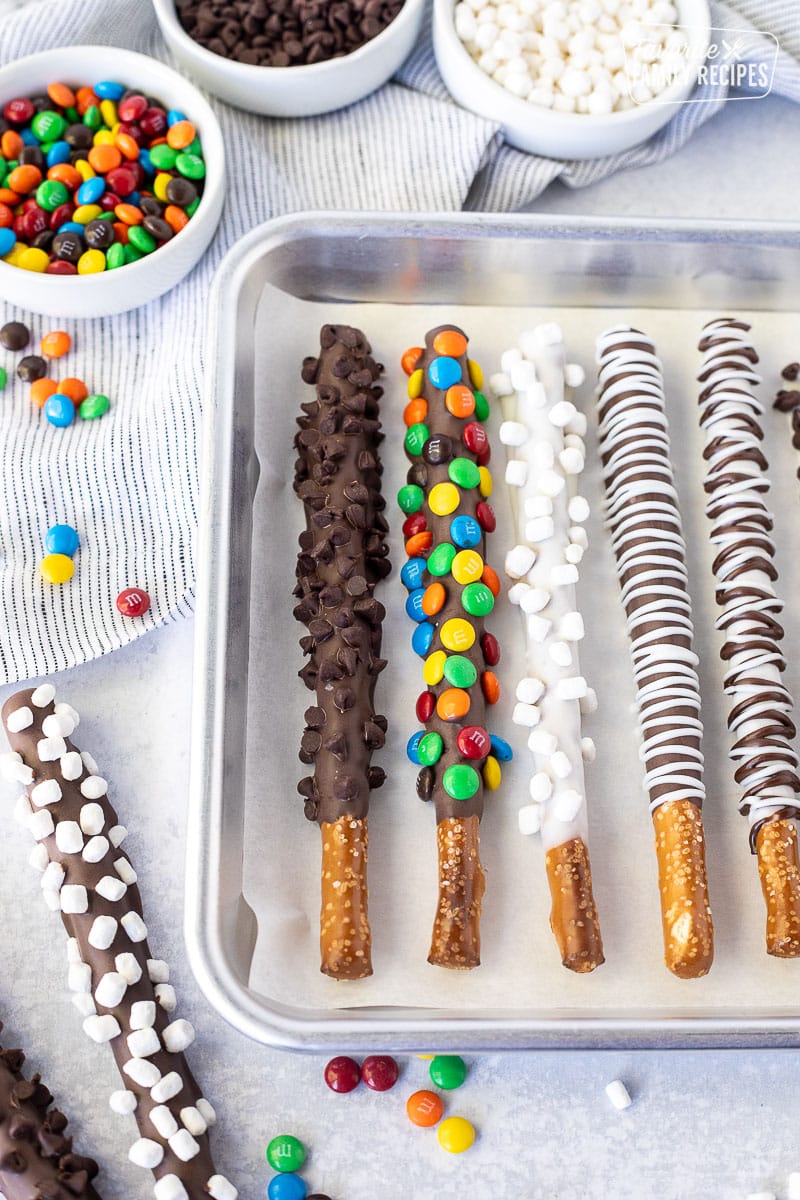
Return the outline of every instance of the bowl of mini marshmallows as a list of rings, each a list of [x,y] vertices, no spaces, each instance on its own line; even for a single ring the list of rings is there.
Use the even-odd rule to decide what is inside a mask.
[[[643,142],[666,124],[692,93],[709,47],[710,15],[707,0],[434,0],[434,46],[438,66],[450,93],[461,106],[501,125],[508,143],[524,151],[560,159],[590,159],[618,153]]]

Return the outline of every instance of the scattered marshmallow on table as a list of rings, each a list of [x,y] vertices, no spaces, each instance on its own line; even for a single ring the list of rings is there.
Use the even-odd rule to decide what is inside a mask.
[[[616,1109],[621,1111],[632,1105],[632,1099],[625,1085],[621,1080],[617,1079],[612,1081],[606,1085],[605,1090],[607,1096],[609,1100]]]

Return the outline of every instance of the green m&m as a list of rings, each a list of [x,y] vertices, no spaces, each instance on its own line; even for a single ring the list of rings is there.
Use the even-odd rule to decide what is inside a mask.
[[[477,792],[480,785],[480,778],[477,771],[468,764],[459,763],[452,765],[445,770],[442,779],[442,784],[446,792],[452,799],[464,801],[470,799]]]
[[[475,417],[481,422],[486,420],[490,413],[490,409],[488,401],[485,395],[479,391],[474,392],[475,400]]]
[[[401,510],[407,514],[412,514],[417,512],[422,506],[424,498],[423,490],[419,486],[412,484],[408,484],[400,489],[397,496],[397,501]]]
[[[302,1143],[294,1135],[282,1134],[273,1138],[268,1145],[266,1151],[266,1157],[269,1164],[274,1170],[282,1173],[295,1172],[301,1168],[306,1158],[306,1150]]]
[[[463,488],[473,488],[478,486],[480,479],[479,469],[476,463],[466,457],[455,457],[448,466],[449,479],[454,483]]]
[[[101,394],[91,394],[80,405],[78,411],[81,418],[86,420],[95,419],[103,416],[108,410],[110,406],[110,401],[108,396]]]
[[[464,1083],[467,1073],[466,1065],[460,1056],[452,1055],[447,1056],[442,1055],[434,1057],[430,1063],[429,1072],[431,1080],[435,1085],[443,1090],[452,1090],[459,1087]]]
[[[453,687],[465,689],[473,686],[477,679],[477,669],[470,659],[462,655],[449,655],[444,664],[444,677]]]
[[[436,732],[428,732],[420,741],[416,750],[419,763],[425,766],[433,766],[439,759],[443,751],[443,740],[440,734]]]
[[[406,451],[411,455],[417,456],[422,453],[422,449],[429,436],[429,431],[427,426],[422,423],[417,423],[410,426],[407,430],[404,443]]]
[[[39,142],[55,142],[61,138],[67,127],[67,122],[60,114],[51,110],[46,110],[36,114],[31,121],[31,130]]]
[[[437,576],[443,576],[448,574],[450,570],[452,562],[456,554],[456,548],[450,543],[439,543],[432,551],[428,558],[427,565],[428,572],[432,575]]]
[[[462,605],[465,611],[473,616],[484,616],[492,612],[495,602],[493,593],[487,585],[481,582],[476,582],[468,585],[464,588],[461,597]]]
[[[48,212],[54,212],[56,208],[70,201],[70,193],[64,184],[56,180],[45,180],[38,187],[36,191],[36,201],[40,208]]]

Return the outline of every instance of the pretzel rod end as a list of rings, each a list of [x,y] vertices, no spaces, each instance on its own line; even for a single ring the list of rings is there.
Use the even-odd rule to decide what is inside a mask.
[[[767,954],[779,958],[800,958],[800,862],[798,858],[798,835],[794,822],[787,819],[768,821],[759,829],[756,840],[759,874],[767,912],[766,934]]]
[[[321,915],[320,949],[322,973],[338,980],[356,980],[372,975],[371,937],[367,908],[368,819],[344,816],[333,822],[322,822]]]
[[[479,855],[479,819],[476,814],[463,819],[447,818],[437,823],[437,840],[439,879],[439,898],[428,962],[434,965],[456,970],[467,970],[480,965],[480,918],[485,878]]]
[[[577,973],[591,972],[605,961],[597,912],[593,895],[590,860],[585,841],[577,837],[547,851],[545,861],[552,902],[550,924],[565,967]]]
[[[682,979],[700,978],[709,972],[713,960],[713,926],[709,902],[705,862],[705,839],[700,809],[689,800],[675,800],[658,806],[653,813],[662,910],[662,919],[666,965],[671,972]]]

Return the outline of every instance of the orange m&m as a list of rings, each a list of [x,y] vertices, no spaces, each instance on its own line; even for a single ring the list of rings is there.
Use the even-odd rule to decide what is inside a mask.
[[[405,425],[409,427],[416,424],[424,423],[426,417],[428,412],[428,406],[427,402],[424,398],[420,397],[409,401],[404,410],[403,417]]]
[[[438,354],[457,358],[466,353],[467,349],[467,339],[461,332],[455,329],[445,329],[436,334],[433,341],[433,348]]]
[[[445,397],[445,405],[449,412],[457,418],[465,418],[472,415],[475,410],[475,399],[471,390],[463,384],[453,384],[447,391]]]
[[[434,615],[440,611],[444,605],[446,598],[446,592],[444,586],[438,581],[429,585],[422,596],[421,605],[423,612],[427,615]]]
[[[422,356],[424,352],[421,347],[409,347],[403,354],[401,358],[401,365],[403,370],[407,375],[411,375],[416,368],[419,360]]]
[[[481,677],[481,686],[485,699],[488,704],[495,704],[499,700],[500,692],[500,686],[496,675],[492,671],[486,670]]]
[[[414,535],[405,542],[405,551],[408,557],[412,558],[420,556],[430,549],[433,541],[433,536],[432,532],[426,530]]]
[[[462,689],[456,688],[449,688],[442,692],[437,701],[436,708],[437,715],[444,721],[452,721],[461,720],[470,710],[470,699],[468,693]]]
[[[426,1090],[421,1090],[412,1094],[408,1099],[406,1105],[406,1112],[409,1120],[418,1127],[429,1128],[437,1124],[443,1114],[443,1102],[437,1094]]]
[[[481,577],[481,581],[486,585],[495,597],[499,595],[501,589],[501,585],[499,577],[494,569],[485,563]]]

